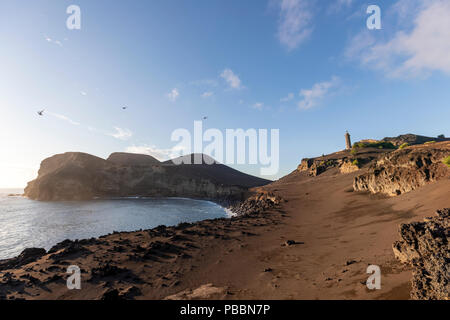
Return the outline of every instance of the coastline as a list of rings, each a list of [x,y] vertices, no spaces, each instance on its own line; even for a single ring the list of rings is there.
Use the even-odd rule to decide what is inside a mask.
[[[392,245],[398,238],[399,224],[419,220],[439,208],[449,206],[448,199],[440,191],[450,187],[450,180],[442,180],[402,196],[393,198],[379,197],[348,191],[357,172],[345,175],[332,171],[314,178],[302,173],[296,173],[280,182],[258,189],[264,193],[282,194],[286,200],[270,210],[236,217],[201,221],[197,223],[105,235],[100,238],[61,243],[44,255],[25,265],[0,271],[4,280],[0,287],[2,299],[105,299],[113,297],[119,299],[163,299],[181,294],[188,294],[198,288],[210,284],[217,289],[215,294],[196,298],[214,299],[409,299],[411,274],[411,268],[400,263],[393,254]],[[382,290],[370,291],[362,284],[368,279],[365,272],[368,264],[380,265],[384,277]],[[66,270],[69,265],[77,265],[81,268],[82,290],[67,290],[65,281],[67,277]]]

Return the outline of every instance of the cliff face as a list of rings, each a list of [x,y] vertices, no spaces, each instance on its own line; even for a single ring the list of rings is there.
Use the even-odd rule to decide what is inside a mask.
[[[450,297],[450,249],[448,239],[450,235],[450,209],[446,208],[437,212],[437,216],[432,218],[428,218],[423,222],[418,222],[401,225],[399,233],[402,240],[393,243],[393,250],[396,257],[402,262],[412,265],[414,269],[413,273],[411,297],[414,299],[429,299],[448,300]]]
[[[369,168],[368,172],[355,178],[353,187],[355,191],[368,191],[372,193],[382,193],[390,196],[394,196],[409,192],[428,183],[436,181],[443,178],[450,177],[450,169],[441,161],[450,154],[450,142],[443,142],[409,147],[390,153],[378,160]]]
[[[106,160],[85,153],[67,153],[56,155],[43,161],[36,180],[29,182],[24,195],[32,199],[47,201],[91,199],[97,197],[151,196],[172,197],[184,197],[218,199],[240,199],[248,188],[266,184],[270,181],[247,175],[221,164],[177,165],[169,163],[162,163],[151,157],[143,155],[125,154],[113,154]]]

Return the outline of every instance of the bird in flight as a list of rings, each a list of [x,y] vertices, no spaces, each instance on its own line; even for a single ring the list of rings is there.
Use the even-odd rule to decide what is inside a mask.
[[[208,118],[209,117],[205,116],[204,115],[203,120],[207,120]]]
[[[125,110],[129,107],[126,106],[123,106],[122,109]]]
[[[39,116],[43,116],[45,110],[42,110],[37,112]]]

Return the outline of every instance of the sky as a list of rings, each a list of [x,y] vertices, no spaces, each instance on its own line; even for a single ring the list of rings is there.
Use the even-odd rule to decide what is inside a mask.
[[[71,151],[85,152],[104,158],[116,151],[142,152],[166,160],[172,156],[175,144],[170,138],[173,131],[181,127],[193,131],[194,121],[207,116],[203,128],[232,129],[279,129],[280,167],[276,174],[265,178],[276,179],[293,171],[303,158],[336,152],[345,148],[344,134],[348,129],[353,141],[412,133],[430,136],[449,135],[450,97],[450,0],[374,0],[369,2],[357,0],[246,0],[198,0],[194,2],[177,0],[128,1],[84,0],[40,0],[26,1],[0,0],[0,188],[23,187],[36,176],[40,161],[55,154]],[[381,29],[368,30],[366,20],[372,15],[366,11],[369,5],[378,5],[381,10]],[[78,5],[81,11],[80,29],[67,29],[66,22],[70,15],[66,11],[70,5]],[[260,175],[260,166],[247,164],[232,166],[249,174]],[[38,116],[37,111],[44,109],[44,116]]]

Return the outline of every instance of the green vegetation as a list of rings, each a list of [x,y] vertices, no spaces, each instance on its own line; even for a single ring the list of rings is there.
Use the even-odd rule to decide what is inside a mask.
[[[436,143],[436,141],[429,141],[424,143],[425,145],[430,144]]]
[[[378,141],[380,142],[360,142],[354,143],[352,148],[351,153],[352,155],[356,155],[358,151],[359,148],[369,148],[388,149],[396,149],[397,147],[390,142]]]
[[[410,143],[404,143],[398,147],[400,148],[398,149],[403,149],[411,145],[408,144]]]
[[[446,156],[448,157],[444,158],[442,162],[448,166],[449,168],[450,166],[450,156]]]
[[[359,168],[359,161],[360,160],[356,159],[354,160],[353,160],[352,164],[358,166]]]
[[[378,141],[380,142],[358,142],[353,145],[353,148],[370,148],[389,149],[396,149],[395,145],[394,145],[390,142]]]

